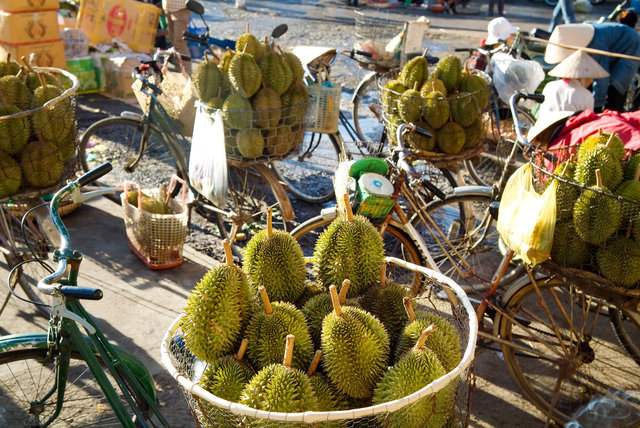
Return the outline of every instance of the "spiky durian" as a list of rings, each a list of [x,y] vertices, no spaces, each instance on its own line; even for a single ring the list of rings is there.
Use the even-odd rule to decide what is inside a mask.
[[[28,117],[16,117],[18,118],[8,119],[0,121],[0,150],[12,155],[20,153],[26,144],[31,134],[31,127]],[[15,114],[20,112],[20,109],[12,105],[0,105],[0,117]]]
[[[615,190],[622,180],[622,168],[620,162],[605,145],[597,145],[585,151],[580,155],[579,153],[579,158],[574,175],[575,180],[584,186],[594,186],[596,183],[595,171],[600,169],[602,177],[602,185],[611,191]]]
[[[73,111],[69,99],[63,99],[57,101],[52,108],[43,108],[32,115],[33,132],[42,136],[42,138],[52,141],[58,141],[62,139],[67,138],[73,127]],[[62,90],[57,86],[46,84],[43,79],[42,85],[34,90],[30,108],[35,109],[42,107],[45,103],[58,97],[62,94]]]
[[[62,175],[63,169],[62,155],[54,143],[44,140],[35,140],[28,143],[21,152],[20,163],[24,179],[32,186],[40,188],[50,186],[56,183]]]
[[[275,90],[267,87],[263,87],[257,92],[252,101],[252,105],[254,112],[254,116],[256,125],[261,128],[273,128],[277,126],[281,118],[281,108],[282,106],[280,97]]]
[[[261,156],[265,143],[259,129],[248,128],[250,129],[240,129],[236,135],[236,143],[238,151],[243,157],[251,159]]]
[[[274,89],[278,95],[284,94],[290,87],[293,81],[293,75],[287,64],[279,53],[272,49],[268,49],[264,54],[259,64],[265,86]]]
[[[579,188],[574,183],[574,176],[577,165],[573,158],[563,162],[557,166],[554,172],[561,180],[558,180],[556,195],[556,218],[559,220],[571,218],[573,213],[573,207],[575,202],[579,196],[580,192]]]
[[[461,151],[465,144],[465,133],[463,128],[458,124],[454,122],[448,122],[437,131],[436,140],[438,146],[442,152],[449,154],[456,154]]]
[[[22,172],[20,166],[12,157],[0,150],[0,197],[4,197],[14,195],[20,187],[22,179]]]
[[[594,244],[601,244],[619,228],[621,223],[622,217],[621,207],[618,201],[600,192],[609,193],[608,189],[602,186],[602,180],[600,170],[596,170],[596,178],[597,182],[595,186],[589,189],[585,189],[576,201],[573,210],[573,220],[575,229],[577,233],[584,241]]]
[[[283,110],[282,117],[283,124],[292,125],[296,125],[302,123],[304,119],[308,106],[308,102],[310,97],[305,86],[299,82],[294,82],[286,92],[282,95],[281,102]]]
[[[622,210],[623,224],[627,224],[631,219],[637,216],[640,212],[639,204],[640,202],[640,167],[639,165],[634,177],[630,180],[623,182],[617,189],[615,194],[627,200],[622,202]]]
[[[447,91],[446,87],[443,82],[439,79],[432,75],[429,79],[425,81],[420,89],[420,93],[423,98],[427,97],[428,94],[432,92],[439,92],[446,96]]]
[[[23,81],[18,77],[14,75],[6,75],[0,78],[0,93],[4,103],[17,106],[21,110],[28,110],[31,106],[31,92]],[[61,92],[59,88],[58,88],[58,96]]]
[[[0,61],[0,77],[7,75],[17,75],[20,71],[21,67],[20,67],[19,63],[11,59],[11,55],[8,53],[6,57],[6,61]]]
[[[247,22],[246,26],[246,30],[245,34],[241,35],[236,41],[236,52],[240,52],[252,55],[258,64],[262,58],[264,54],[265,49],[258,39],[254,35],[250,33],[249,29],[249,25]]]
[[[438,91],[433,91],[428,94],[425,99],[422,108],[422,117],[435,129],[437,129],[444,125],[450,118],[450,108],[449,103],[443,94]]]
[[[623,180],[627,181],[633,179],[635,175],[637,169],[640,164],[640,154],[634,154],[628,158],[623,168]]]
[[[386,82],[382,90],[381,101],[382,107],[387,114],[391,115],[397,112],[397,103],[401,96],[408,88],[399,80],[393,79]]]
[[[228,128],[239,129],[249,128],[252,126],[253,114],[251,103],[244,97],[237,93],[231,93],[225,100],[222,107],[223,113],[223,121]]]
[[[397,102],[397,108],[399,116],[406,122],[417,122],[422,117],[423,101],[418,90],[418,83],[414,87],[403,92]]]
[[[228,74],[230,82],[234,89],[243,97],[249,98],[255,94],[261,87],[263,78],[261,69],[253,56],[247,53],[236,51],[236,53],[231,59],[229,63]]]
[[[588,246],[576,233],[572,220],[570,220],[556,222],[553,239],[553,243],[551,249],[551,259],[558,264],[565,267],[577,268],[581,268],[588,263],[590,254]]]
[[[423,55],[415,57],[408,61],[402,69],[398,78],[398,79],[406,88],[414,88],[417,84],[417,88],[420,88],[424,82],[428,79],[429,75],[428,68],[428,64],[426,57],[427,50],[424,50]]]
[[[464,127],[472,124],[479,115],[479,110],[476,98],[471,93],[465,92],[460,92],[454,97],[449,100],[451,116],[455,122]]]
[[[409,145],[409,146],[419,150],[428,151],[433,151],[435,147],[436,143],[436,130],[430,126],[426,123],[422,123],[418,122],[416,125],[421,128],[431,133],[431,137],[428,136],[420,132],[412,132],[406,137],[406,141]]]
[[[299,58],[291,52],[285,51],[281,53],[282,57],[292,74],[293,82],[302,82],[303,80],[305,71]]]
[[[447,94],[452,93],[457,88],[462,77],[462,62],[456,55],[450,54],[441,59],[436,66],[435,75],[438,79],[442,80],[447,90]]]
[[[215,62],[206,58],[206,60],[200,63],[191,76],[196,93],[199,99],[205,102],[215,97],[221,97],[223,86],[223,73]]]
[[[633,287],[640,279],[640,245],[633,240],[621,237],[615,237],[599,247],[596,253],[596,257],[598,269],[602,276],[618,285],[629,288]]]
[[[232,58],[235,54],[235,51],[230,49],[231,48],[227,47],[225,52],[222,56],[220,60],[219,69],[228,74],[229,64]]]
[[[480,75],[471,73],[465,73],[460,83],[460,92],[470,93],[475,98],[478,109],[484,109],[487,107],[489,100],[488,82]]]
[[[607,146],[610,152],[617,161],[621,162],[625,155],[625,149],[624,144],[616,133],[607,133],[600,129],[586,138],[581,144],[577,153],[577,161],[581,162],[586,154],[592,149],[598,146]]]
[[[465,135],[465,141],[463,149],[470,149],[476,147],[484,141],[485,133],[485,124],[481,115],[479,115],[472,124],[468,126],[463,128]]]
[[[325,289],[318,283],[313,281],[307,280],[305,283],[305,287],[300,297],[296,300],[295,305],[297,308],[302,309],[307,302],[312,298],[325,292]]]

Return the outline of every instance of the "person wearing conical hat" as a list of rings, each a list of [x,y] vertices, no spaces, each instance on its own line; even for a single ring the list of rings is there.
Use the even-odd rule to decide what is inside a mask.
[[[587,88],[593,83],[594,79],[605,78],[610,74],[605,70],[588,54],[581,50],[577,50],[561,62],[547,74],[561,79],[547,83],[542,93],[545,99],[540,108],[540,116],[550,112],[594,110],[594,97],[591,91]]]

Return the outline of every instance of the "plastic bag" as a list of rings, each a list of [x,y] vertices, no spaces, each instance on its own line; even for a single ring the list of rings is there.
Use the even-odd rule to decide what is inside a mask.
[[[532,176],[532,168],[530,164],[526,164],[517,169],[506,184],[500,203],[497,228],[501,238],[508,247],[521,257],[524,262],[532,266],[541,263],[549,258],[552,245],[556,219],[556,197],[557,181],[553,180],[541,195],[537,193],[533,187]]]
[[[225,136],[221,110],[216,110],[210,115],[199,101],[196,105],[195,121],[189,163],[189,178],[192,186],[205,198],[217,206],[224,206],[228,187],[227,164],[225,148]]]
[[[530,60],[517,59],[506,53],[502,52],[497,52],[491,57],[492,80],[501,100],[508,104],[511,96],[516,92],[523,90],[528,93],[534,93],[539,84],[544,80],[545,74],[543,68],[538,62]],[[527,108],[532,108],[535,102],[528,100],[522,104]]]

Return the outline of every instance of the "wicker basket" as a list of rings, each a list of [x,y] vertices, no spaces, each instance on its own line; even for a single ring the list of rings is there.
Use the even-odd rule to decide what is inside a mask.
[[[340,107],[341,89],[341,85],[329,81],[329,73],[325,67],[323,72],[319,73],[320,77],[318,82],[307,87],[312,101],[305,118],[305,126],[308,131],[318,133],[336,133],[338,130]]]
[[[434,271],[393,258],[386,258],[392,273],[395,267],[409,269],[419,274],[427,288],[416,301],[420,309],[437,312],[441,316],[446,317],[454,326],[460,336],[463,355],[460,363],[451,371],[417,391],[403,398],[378,405],[331,412],[308,411],[301,413],[286,413],[262,411],[237,403],[233,403],[211,394],[194,382],[203,367],[186,349],[182,340],[180,327],[182,315],[175,319],[164,336],[161,347],[162,361],[165,367],[178,382],[184,393],[193,414],[200,426],[251,426],[255,423],[267,427],[294,426],[349,426],[353,423],[359,426],[384,427],[395,416],[407,411],[414,406],[427,404],[433,398],[435,393],[447,387],[455,388],[453,403],[447,414],[449,426],[464,426],[468,423],[471,391],[473,383],[470,367],[473,359],[477,332],[477,321],[472,307],[464,291],[450,279]],[[447,297],[443,298],[436,297],[436,293]]]
[[[168,192],[170,194],[178,181],[182,186],[181,203],[170,198],[169,205],[174,214],[153,214],[142,209],[142,200],[138,197],[138,207],[129,204],[127,197],[128,193],[132,187],[136,187],[139,195],[143,193],[153,197],[159,197],[159,189],[149,189],[141,190],[139,186],[126,181],[124,186],[125,190],[121,195],[126,232],[131,250],[151,269],[165,269],[177,266],[182,263],[182,252],[188,228],[188,211],[186,205],[186,183],[175,175],[171,181]]]
[[[78,152],[77,125],[75,110],[76,101],[75,95],[79,85],[79,81],[73,74],[61,69],[45,67],[34,67],[35,71],[47,72],[52,75],[61,83],[64,90],[59,96],[48,101],[41,107],[4,116],[0,116],[0,123],[11,121],[13,127],[28,126],[30,134],[26,144],[20,152],[11,154],[12,158],[19,164],[25,147],[41,139],[46,140],[50,135],[54,135],[57,140],[50,140],[58,154],[59,158],[54,165],[44,168],[34,165],[40,171],[47,174],[47,177],[38,177],[39,183],[29,183],[23,176],[21,186],[11,195],[0,195],[0,201],[4,198],[23,199],[50,193],[58,189],[61,182],[72,176],[78,169]],[[40,129],[35,125],[40,123]],[[57,136],[63,136],[59,140]]]
[[[397,48],[394,52],[388,53],[384,49],[390,41],[396,37],[404,34],[405,22],[398,16],[387,11],[363,11],[355,10],[355,40],[354,47],[356,51],[373,52],[382,53],[382,55],[375,55],[371,57],[356,54],[355,57],[361,67],[377,71],[382,71],[399,67],[401,63],[403,40],[399,42]]]

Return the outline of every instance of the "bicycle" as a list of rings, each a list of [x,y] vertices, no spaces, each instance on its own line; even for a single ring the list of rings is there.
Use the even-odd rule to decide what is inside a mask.
[[[108,173],[111,167],[106,163],[74,181],[70,181],[53,196],[50,205],[51,220],[59,234],[60,244],[53,257],[57,265],[56,271],[38,281],[38,292],[52,297],[48,332],[9,335],[0,338],[0,389],[3,399],[0,405],[0,420],[4,426],[49,426],[55,423],[114,426],[117,422],[126,427],[169,426],[159,411],[154,383],[150,374],[138,358],[122,348],[110,344],[93,319],[81,304],[81,300],[99,300],[103,297],[100,289],[78,286],[77,281],[82,254],[70,248],[70,237],[58,211],[63,197],[70,195],[77,203],[108,192],[103,190],[81,194],[80,188]],[[79,325],[87,332],[86,336],[82,334]]]

